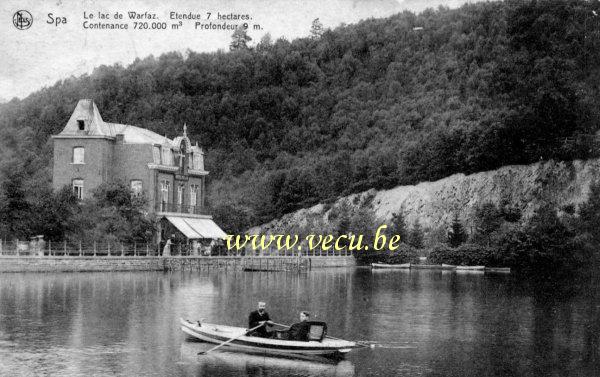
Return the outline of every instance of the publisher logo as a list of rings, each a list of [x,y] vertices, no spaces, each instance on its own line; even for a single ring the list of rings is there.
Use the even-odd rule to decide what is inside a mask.
[[[13,24],[17,29],[22,30],[28,29],[32,25],[33,19],[32,15],[27,11],[25,10],[18,10],[13,16]]]

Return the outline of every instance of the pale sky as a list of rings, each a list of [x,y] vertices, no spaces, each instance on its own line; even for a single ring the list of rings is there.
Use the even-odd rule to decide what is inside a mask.
[[[170,12],[202,14],[203,18],[200,22],[224,23],[215,19],[217,13],[227,14],[232,13],[247,14],[251,17],[249,34],[253,39],[252,44],[256,44],[265,33],[269,32],[274,40],[283,36],[289,40],[308,35],[312,20],[318,17],[326,28],[334,28],[342,23],[350,24],[369,17],[385,17],[406,9],[418,11],[430,6],[444,5],[452,7],[458,6],[467,0],[248,0],[165,0],[161,1],[143,0],[84,0],[80,1],[66,0],[43,1],[27,0],[1,0],[0,9],[0,103],[15,97],[22,98],[43,87],[52,85],[59,80],[92,72],[94,68],[103,64],[110,65],[117,63],[128,65],[136,59],[151,55],[158,56],[165,52],[190,50],[204,52],[227,50],[232,30],[194,30],[194,21],[185,21],[179,30],[173,30],[170,25],[179,21],[170,19]],[[126,30],[92,30],[83,28],[83,21],[98,22],[98,12],[109,14],[111,18],[108,22],[117,22],[113,17],[116,11],[124,14],[124,19],[118,22],[127,22],[130,28]],[[159,20],[140,20],[152,28],[152,22],[167,22],[167,30],[133,30],[133,21],[126,15],[129,11],[155,13]],[[17,10],[27,10],[34,17],[30,29],[20,30],[13,25],[13,16]],[[54,18],[65,17],[67,23],[56,26],[50,23],[49,12]],[[84,13],[93,14],[94,19],[84,19]],[[254,24],[259,24],[262,30],[252,30]],[[212,14],[211,19],[206,21],[207,11]],[[246,22],[231,20],[231,24]]]

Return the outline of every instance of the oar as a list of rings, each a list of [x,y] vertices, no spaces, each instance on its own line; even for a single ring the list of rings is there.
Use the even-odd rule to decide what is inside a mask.
[[[364,341],[357,340],[355,341],[354,341],[357,345],[363,347],[367,347],[374,348],[374,344],[371,344]],[[327,335],[326,336],[326,337],[331,339],[338,340],[346,340],[344,339],[343,339]]]
[[[207,353],[219,348],[237,339],[242,336],[246,335],[251,332],[265,325],[264,324],[264,323],[260,325],[248,330],[245,332],[226,341],[206,351],[204,351],[198,352],[198,355],[202,355],[207,354]]]

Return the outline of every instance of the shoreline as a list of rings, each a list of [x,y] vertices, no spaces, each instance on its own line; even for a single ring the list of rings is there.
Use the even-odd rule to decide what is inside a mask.
[[[246,268],[265,271],[283,270],[288,271],[298,271],[316,268],[345,267],[356,266],[356,259],[352,256],[316,256],[304,257],[280,256],[262,256],[258,257],[232,256],[213,257],[199,256],[145,256],[141,257],[125,256],[25,256],[0,256],[0,273],[39,272],[99,272],[122,271],[164,271],[216,269],[223,270],[231,269],[242,270]]]

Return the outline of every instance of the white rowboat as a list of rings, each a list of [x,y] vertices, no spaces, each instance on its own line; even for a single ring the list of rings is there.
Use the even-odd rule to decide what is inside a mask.
[[[181,319],[181,330],[193,339],[216,344],[221,344],[233,338],[237,338],[223,346],[230,350],[239,351],[256,354],[270,355],[291,356],[297,355],[301,356],[306,355],[327,356],[340,357],[354,349],[360,347],[357,343],[349,341],[324,337],[324,332],[320,335],[321,340],[315,340],[303,341],[272,339],[245,335],[247,331],[247,328],[206,323],[192,322],[187,320]]]
[[[409,268],[411,267],[411,263],[399,264],[393,264],[377,263],[373,263],[371,264],[372,268],[383,268],[387,269],[402,268]]]
[[[483,271],[485,270],[485,266],[456,266],[456,269],[459,270],[466,270],[479,271]]]

